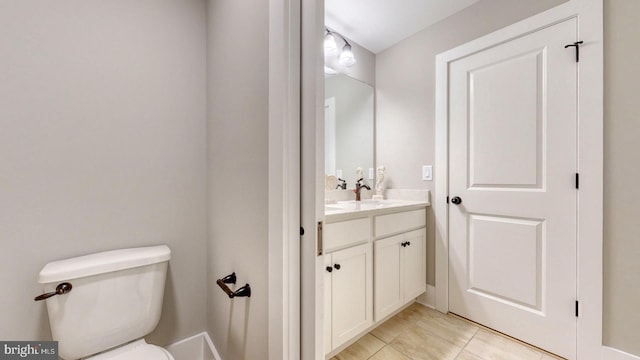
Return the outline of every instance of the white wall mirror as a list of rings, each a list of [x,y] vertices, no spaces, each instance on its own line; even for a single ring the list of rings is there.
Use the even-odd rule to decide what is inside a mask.
[[[368,177],[374,166],[374,88],[368,84],[343,74],[325,76],[325,175],[333,175],[346,181],[348,190],[354,188],[356,180],[356,170],[359,166],[363,171],[365,182],[371,184],[373,180]]]

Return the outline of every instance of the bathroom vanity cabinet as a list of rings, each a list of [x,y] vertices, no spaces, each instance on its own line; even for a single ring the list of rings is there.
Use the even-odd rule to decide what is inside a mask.
[[[372,251],[371,244],[367,243],[331,253],[324,256],[325,267],[325,349],[327,353],[351,339],[370,327],[373,323],[373,286]]]
[[[325,277],[324,281],[325,337],[325,354],[330,352],[370,327],[373,323],[373,270],[371,236],[371,217],[363,217],[349,220],[327,223],[324,227],[324,269]]]
[[[324,295],[325,355],[334,353],[412,301],[426,290],[426,207],[429,203],[403,202],[393,202],[394,206],[373,206],[359,205],[357,210],[337,212],[327,215],[323,229],[324,265]]]
[[[374,242],[374,261],[375,321],[381,320],[426,291],[426,220],[425,209],[408,212],[376,217],[376,238]]]

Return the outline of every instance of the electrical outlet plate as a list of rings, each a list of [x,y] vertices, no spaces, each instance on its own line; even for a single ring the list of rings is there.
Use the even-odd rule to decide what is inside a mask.
[[[374,168],[369,168],[369,177],[367,177],[371,180],[375,179],[374,178]]]
[[[432,166],[430,165],[424,165],[422,168],[422,180],[425,181],[432,181]]]

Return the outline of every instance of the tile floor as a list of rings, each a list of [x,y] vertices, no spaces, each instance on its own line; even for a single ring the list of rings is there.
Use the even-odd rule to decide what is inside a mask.
[[[330,360],[530,360],[554,360],[559,358],[504,336],[452,315],[445,315],[420,304],[415,303],[382,324]]]

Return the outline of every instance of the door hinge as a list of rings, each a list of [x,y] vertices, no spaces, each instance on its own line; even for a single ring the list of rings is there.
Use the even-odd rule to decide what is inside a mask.
[[[577,42],[572,43],[574,44],[569,44],[564,47],[565,49],[571,47],[575,47],[576,61],[577,62],[579,62],[579,48],[582,43],[583,45],[583,41],[579,41]]]
[[[323,222],[319,221],[317,225],[317,255],[319,256],[323,255]]]
[[[575,188],[578,189],[579,189],[579,173],[576,173],[575,176]]]
[[[576,300],[575,303],[575,316],[578,317],[579,315],[579,301]]]

